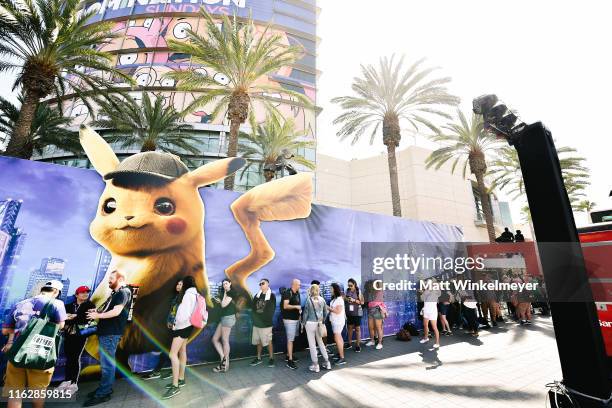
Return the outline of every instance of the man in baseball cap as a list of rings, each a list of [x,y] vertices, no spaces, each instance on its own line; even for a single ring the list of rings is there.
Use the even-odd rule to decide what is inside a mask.
[[[63,285],[59,280],[49,280],[44,283],[40,290],[40,294],[17,303],[10,311],[3,325],[3,334],[9,334],[8,342],[1,351],[5,353],[10,350],[15,340],[27,326],[31,318],[40,314],[45,306],[49,304],[46,314],[50,321],[59,325],[60,329],[64,327],[64,323],[66,319],[66,312],[63,302],[57,299],[60,295]],[[44,370],[15,367],[9,360],[7,365],[5,385],[2,392],[3,397],[9,397],[9,407],[21,407],[21,399],[11,398],[17,391],[22,392],[26,390],[43,390],[47,388],[53,375],[54,368]],[[35,400],[35,407],[42,407],[45,400]],[[28,347],[28,343],[24,343],[21,347]]]
[[[91,291],[88,286],[78,286],[75,291],[75,295],[72,301],[66,303],[65,307],[67,312],[66,325],[64,331],[64,353],[66,357],[65,374],[65,380],[57,387],[61,390],[69,390],[74,394],[78,389],[77,385],[81,368],[80,360],[86,343],[87,337],[82,335],[80,329],[88,324],[91,320],[87,318],[87,313],[90,309],[94,309],[95,305],[88,299]]]

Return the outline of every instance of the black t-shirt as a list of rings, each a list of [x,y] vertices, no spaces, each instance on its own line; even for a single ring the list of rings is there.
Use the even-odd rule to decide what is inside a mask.
[[[79,305],[76,300],[69,304],[65,305],[66,313],[69,314],[76,314],[75,318],[70,320],[66,320],[66,325],[64,329],[65,333],[70,335],[77,334],[76,327],[78,325],[82,325],[86,324],[89,320],[86,314],[91,309],[95,309],[95,305],[91,301],[87,300]]]
[[[236,314],[236,308],[234,299],[236,295],[232,290],[231,290],[227,292],[227,296],[233,299],[231,301],[226,307],[221,307],[221,317],[228,316],[230,316]],[[223,296],[221,296],[220,298],[221,302],[223,300]]]
[[[281,315],[283,319],[288,320],[299,320],[300,315],[299,310],[295,309],[284,309],[284,301],[289,300],[288,304],[296,306],[301,304],[301,300],[299,290],[296,294],[289,288],[283,292],[281,300]]]
[[[122,335],[126,326],[132,299],[130,288],[122,287],[116,291],[115,290],[99,310],[102,312],[106,312],[113,309],[116,305],[123,305],[123,309],[119,315],[113,318],[105,319],[99,319],[97,333],[99,335]]]
[[[266,296],[263,292],[259,298],[256,294],[253,299],[252,306],[252,310],[253,326],[261,328],[272,327],[273,325],[273,317],[276,306],[276,299],[274,293],[271,293],[270,299],[267,301],[265,300]]]

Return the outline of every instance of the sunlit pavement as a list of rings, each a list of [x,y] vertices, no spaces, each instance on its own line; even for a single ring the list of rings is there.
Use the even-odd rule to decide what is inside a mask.
[[[113,398],[99,407],[293,407],[488,407],[544,407],[546,395],[545,383],[562,379],[551,318],[537,317],[531,326],[522,327],[510,322],[489,330],[482,330],[479,338],[475,339],[461,332],[441,339],[442,346],[437,352],[432,348],[433,340],[423,346],[416,338],[409,342],[400,342],[391,337],[385,339],[383,351],[362,346],[362,353],[346,350],[346,365],[317,373],[308,372],[309,359],[306,352],[299,352],[298,371],[286,367],[281,355],[277,356],[275,368],[268,368],[265,363],[256,367],[249,367],[249,359],[232,362],[228,373],[218,374],[212,372],[212,365],[192,367],[186,377],[187,385],[181,389],[181,393],[169,400],[160,400],[167,380],[134,381],[120,380],[115,384]],[[77,401],[69,404],[48,404],[53,407],[81,406],[87,392],[93,390],[97,383],[82,383]]]

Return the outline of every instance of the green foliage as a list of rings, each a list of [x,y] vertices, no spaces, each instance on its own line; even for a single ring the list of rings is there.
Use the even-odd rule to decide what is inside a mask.
[[[304,140],[304,135],[297,133],[292,119],[283,120],[279,115],[269,115],[265,122],[257,126],[254,133],[250,134],[242,133],[240,136],[238,150],[243,158],[248,159],[248,164],[242,169],[242,174],[253,166],[257,166],[259,173],[263,175],[263,167],[267,164],[275,163],[276,159],[286,150],[294,153],[294,157],[288,161],[303,165],[313,171],[316,165],[311,161],[295,153],[300,149],[307,148],[315,148],[315,143],[311,140]]]
[[[449,77],[430,79],[430,74],[438,68],[421,68],[424,58],[416,62],[404,70],[404,57],[400,58],[395,64],[394,56],[381,58],[377,68],[373,65],[361,65],[361,76],[353,79],[352,89],[357,96],[346,96],[333,98],[331,102],[339,104],[345,112],[338,116],[332,123],[342,125],[336,136],[343,140],[351,136],[351,144],[355,144],[365,133],[369,131],[369,139],[372,144],[385,118],[396,117],[401,121],[405,121],[418,131],[421,124],[435,131],[437,127],[430,121],[431,116],[449,118],[451,117],[438,106],[456,106],[459,102],[459,98],[448,93],[446,86],[450,81]]]
[[[72,119],[62,116],[58,110],[46,104],[39,104],[36,109],[28,138],[32,146],[33,151],[41,155],[45,146],[55,146],[63,150],[78,154],[82,152],[77,133],[67,129]],[[20,107],[12,103],[4,98],[0,97],[0,132],[10,137],[12,133],[19,116]],[[23,98],[19,98],[21,103]]]
[[[442,130],[429,138],[433,141],[443,146],[432,152],[426,160],[426,168],[434,167],[437,170],[448,161],[452,161],[451,172],[454,173],[458,166],[462,169],[462,175],[466,179],[470,158],[482,157],[486,165],[486,156],[490,154],[502,144],[490,133],[484,130],[483,122],[481,115],[472,114],[469,122],[465,116],[459,109],[457,112],[458,121],[442,126]],[[477,170],[471,169],[472,173]]]
[[[118,142],[122,148],[128,148],[135,145],[140,147],[142,151],[155,150],[157,149],[179,155],[200,153],[196,145],[198,140],[190,133],[192,126],[181,121],[181,113],[175,110],[173,106],[164,107],[164,99],[161,94],[152,99],[148,92],[143,92],[140,99],[136,99],[126,93],[106,96],[108,98],[97,101],[100,107],[100,115],[98,119],[92,122],[93,126],[108,129],[105,133],[108,142]]]

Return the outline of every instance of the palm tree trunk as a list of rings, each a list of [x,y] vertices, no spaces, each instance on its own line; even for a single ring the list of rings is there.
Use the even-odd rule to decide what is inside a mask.
[[[236,90],[230,97],[228,105],[228,118],[230,122],[230,128],[227,152],[227,157],[237,157],[239,128],[241,124],[245,122],[248,117],[250,98],[247,92],[240,90]],[[233,190],[235,177],[233,173],[224,179],[224,190]]]
[[[141,148],[140,152],[144,152],[155,151],[157,146],[155,142],[151,140],[146,140],[143,144]]]
[[[398,175],[396,154],[395,149],[396,149],[395,144],[389,143],[387,146],[389,171],[391,192],[392,199],[393,213],[394,216],[401,217],[401,206],[398,182]]]
[[[16,157],[24,159],[30,159],[33,153],[32,144],[30,140],[31,128],[34,117],[40,98],[38,93],[31,90],[26,89],[23,103],[20,109],[20,114],[13,131],[5,153],[6,156]]]
[[[227,157],[237,157],[238,138],[239,128],[241,124],[238,120],[232,120],[230,123],[230,131],[229,136],[227,153]],[[234,190],[235,174],[231,174],[224,179],[224,190]]]
[[[476,172],[475,175],[478,189],[480,194],[482,207],[486,225],[488,235],[490,243],[494,243],[496,236],[493,216],[492,209],[490,204],[489,197],[484,181],[484,173],[480,172]]]
[[[402,137],[400,133],[399,118],[394,112],[387,112],[383,120],[383,143],[387,148],[387,161],[389,165],[389,181],[391,184],[391,202],[393,206],[393,215],[400,218],[402,215],[402,208],[399,191],[399,183],[397,179],[397,158],[395,155],[395,148],[399,146],[399,143]]]

